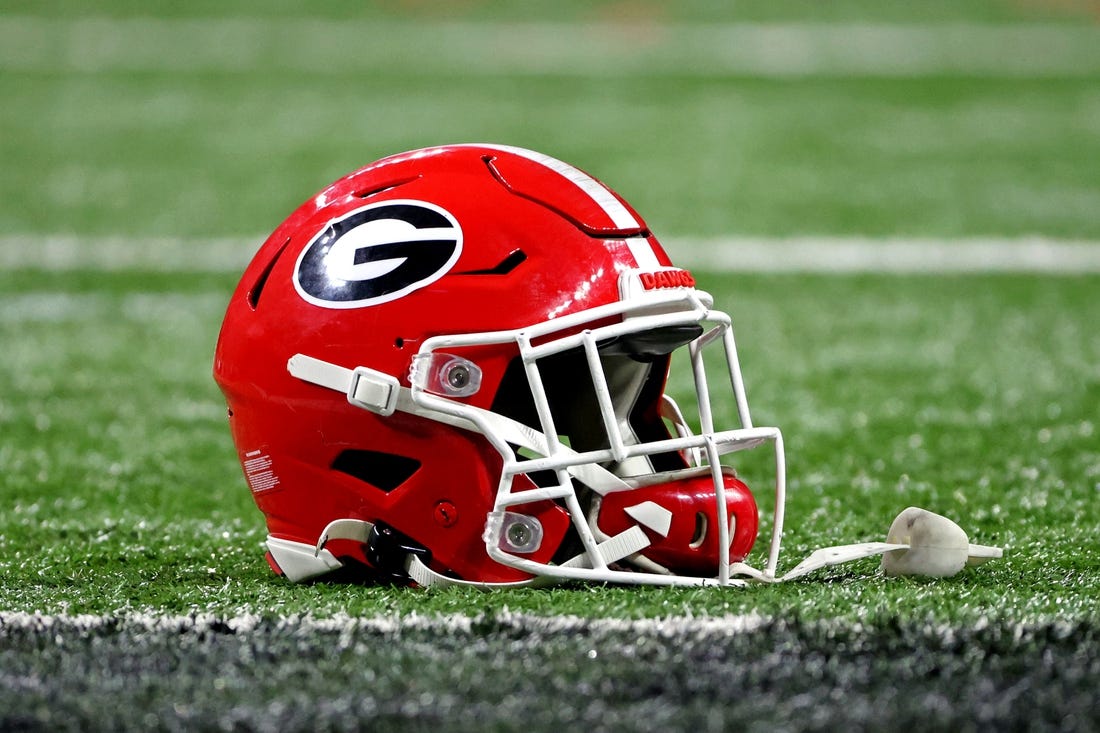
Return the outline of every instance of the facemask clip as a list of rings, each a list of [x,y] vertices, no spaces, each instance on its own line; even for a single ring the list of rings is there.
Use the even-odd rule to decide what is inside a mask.
[[[505,511],[490,513],[486,530],[498,536],[498,547],[502,550],[511,553],[529,554],[537,551],[541,545],[544,533],[541,522],[534,517],[522,514]]]
[[[413,358],[409,375],[410,383],[429,393],[445,397],[458,398],[469,397],[477,393],[480,388],[482,379],[482,370],[473,362],[460,356],[439,352],[433,352],[425,354],[419,354]]]

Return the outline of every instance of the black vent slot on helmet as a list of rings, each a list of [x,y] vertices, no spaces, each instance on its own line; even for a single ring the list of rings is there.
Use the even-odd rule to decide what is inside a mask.
[[[419,174],[400,178],[379,183],[372,188],[364,189],[355,192],[354,195],[359,198],[367,198],[393,189],[407,184],[422,178]]]
[[[263,270],[247,293],[247,300],[252,310],[256,310],[265,285],[276,263],[291,240],[289,236],[269,260]]]
[[[527,259],[526,253],[521,249],[517,248],[511,252],[495,266],[491,268],[467,271],[455,273],[459,275],[506,275],[510,273]]]
[[[388,453],[366,450],[345,450],[337,456],[332,465],[333,470],[347,474],[367,483],[383,492],[388,493],[396,489],[406,482],[420,468],[421,463],[415,459]]]

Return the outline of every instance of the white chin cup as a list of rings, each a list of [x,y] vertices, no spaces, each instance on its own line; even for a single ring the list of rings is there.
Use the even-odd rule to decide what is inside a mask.
[[[887,543],[909,545],[908,549],[891,550],[882,555],[881,568],[887,576],[915,575],[941,578],[953,576],[969,563],[976,564],[992,557],[1000,557],[999,549],[970,544],[966,532],[957,524],[950,519],[921,508],[909,507],[900,513],[892,523],[887,536]]]

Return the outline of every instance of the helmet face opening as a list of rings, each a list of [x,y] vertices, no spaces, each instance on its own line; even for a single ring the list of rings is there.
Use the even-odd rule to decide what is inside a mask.
[[[687,450],[640,453],[621,460],[596,461],[598,468],[624,480],[620,489],[602,494],[574,476],[570,478],[591,531],[597,539],[606,540],[637,524],[629,509],[646,505],[649,512],[668,512],[669,525],[646,529],[652,544],[633,557],[616,562],[619,569],[703,576],[716,573],[719,557],[717,494],[709,467],[701,465],[700,457]],[[662,414],[661,408],[670,362],[669,354],[628,355],[602,345],[669,343],[668,334],[689,334],[687,344],[702,335],[701,325],[688,329],[673,327],[615,337],[597,345],[599,364],[610,398],[611,413],[624,448],[672,440],[676,424]],[[582,346],[539,359],[537,367],[560,446],[574,453],[609,453],[613,441],[595,388],[601,378],[590,373]],[[755,540],[758,526],[757,507],[751,492],[728,465],[721,468],[730,534],[730,558],[733,563],[744,560]],[[544,430],[519,356],[511,363],[492,407],[492,411],[536,430]],[[559,563],[584,549],[575,528],[555,558]],[[560,480],[553,470],[523,472],[538,487],[558,486]],[[516,449],[516,460],[521,463],[541,456]]]
[[[538,576],[611,580],[622,582],[673,582],[728,577],[730,566],[743,560],[753,544],[758,526],[757,507],[750,491],[722,461],[722,456],[776,439],[778,431],[748,427],[721,431],[714,428],[704,352],[716,348],[726,356],[726,375],[740,405],[745,404],[729,317],[711,310],[694,289],[637,296],[559,319],[505,332],[436,336],[422,344],[421,355],[436,348],[477,347],[514,342],[520,354],[511,360],[489,411],[413,391],[413,400],[425,411],[437,410],[466,419],[500,451],[504,465],[484,538],[491,559]],[[513,526],[526,522],[532,526],[517,531],[527,537],[536,526],[513,507],[541,500],[561,507],[571,516],[570,549],[582,548],[563,563],[562,547],[549,565],[527,559],[506,539]],[[677,344],[688,353],[700,415],[699,435],[694,434],[664,392],[671,355],[627,354],[607,344]],[[617,529],[626,516],[636,518],[632,526],[610,535],[606,523]],[[777,441],[777,472],[783,463]],[[601,520],[605,506],[613,518]],[[777,497],[781,496],[781,477],[777,479]]]
[[[538,369],[559,442],[577,452],[600,451],[611,447],[596,390],[583,349],[579,347],[539,360]],[[599,362],[606,379],[614,419],[630,444],[666,439],[671,437],[659,414],[659,401],[664,389],[669,360],[667,356],[649,361],[639,361],[629,356],[600,353]],[[537,430],[543,429],[522,358],[517,356],[509,365],[491,409],[495,412]],[[678,453],[663,453],[647,457],[648,462],[636,468],[638,473],[673,470],[687,467]],[[603,466],[617,475],[630,475],[631,467],[610,461]]]
[[[215,356],[215,376],[231,408],[231,427],[249,487],[268,521],[271,564],[294,581],[320,577],[355,562],[419,584],[466,582],[487,585],[573,581],[728,585],[757,538],[757,500],[726,462],[732,454],[770,442],[776,450],[775,520],[765,573],[774,573],[786,486],[780,431],[752,426],[730,322],[685,270],[675,268],[633,209],[598,181],[560,161],[516,148],[459,145],[389,157],[340,180],[309,200],[273,233],[247,270],[228,308]],[[717,427],[708,372],[724,355],[720,393],[733,399],[739,427]],[[673,367],[691,371],[675,384],[693,384],[694,424],[689,426],[666,388]]]

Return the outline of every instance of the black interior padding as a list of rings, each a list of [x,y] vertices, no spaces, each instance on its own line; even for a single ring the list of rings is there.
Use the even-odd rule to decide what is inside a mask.
[[[606,449],[609,443],[583,350],[578,348],[538,360],[538,365],[558,434],[568,438],[570,447],[579,452]],[[659,414],[659,399],[662,392],[670,358],[666,355],[649,355],[643,361],[627,354],[611,354],[600,356],[608,370],[616,368],[615,360],[630,360],[635,368],[647,369],[646,377],[629,415],[629,422],[640,441],[647,442],[668,439],[671,435]],[[493,403],[492,410],[538,430],[542,430],[521,359],[516,356],[507,369]],[[678,453],[654,454],[650,459],[656,471],[662,472],[686,467]],[[613,400],[623,396],[612,395]]]

